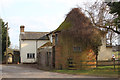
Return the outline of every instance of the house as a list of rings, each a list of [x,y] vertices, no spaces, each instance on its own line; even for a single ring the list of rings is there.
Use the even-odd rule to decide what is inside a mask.
[[[84,69],[95,68],[96,62],[96,56],[91,45],[89,45],[93,43],[93,45],[100,41],[101,37],[98,29],[92,27],[92,24],[91,24],[89,19],[77,8],[74,8],[68,13],[65,19],[61,25],[54,31],[47,36],[52,37],[50,41],[53,43],[53,53],[55,53],[55,69]],[[89,36],[92,36],[96,38],[92,38],[94,40],[92,41],[88,40],[91,38]],[[90,65],[92,66],[89,66]]]
[[[53,56],[52,47],[52,43],[51,42],[47,42],[47,43],[43,45],[39,48],[38,47],[38,51],[37,58],[38,68],[43,69],[47,69],[48,70],[53,69]]]
[[[8,63],[12,63],[13,61],[13,55],[14,57],[13,50],[9,48],[8,48]],[[6,61],[6,50],[4,53],[4,59],[3,63],[7,62]]]
[[[65,19],[61,25],[55,30],[47,34],[46,36],[48,36],[50,42],[47,43],[38,48],[38,61],[37,61],[40,68],[43,69],[49,68],[49,69],[53,68],[58,69],[84,69],[95,68],[96,66],[96,55],[94,51],[95,46],[94,48],[93,46],[97,44],[98,45],[100,50],[98,53],[98,60],[110,60],[112,57],[112,46],[106,46],[106,37],[105,39],[106,32],[100,30],[92,26],[91,22],[90,21],[78,8],[74,8],[68,13]],[[102,45],[99,44],[103,43],[102,44]]]
[[[100,49],[98,53],[98,59],[99,61],[106,60],[111,60],[112,59],[113,49],[112,47],[114,46],[107,45],[106,42],[106,36],[105,36],[103,37],[102,38],[102,46],[100,46]]]
[[[19,50],[15,49],[8,48],[8,63],[10,63],[15,64],[20,63],[20,54]],[[6,61],[6,50],[4,53],[4,58],[5,58],[3,62],[4,64]]]
[[[120,59],[120,45],[117,45],[112,47],[113,49],[113,54],[115,55],[115,59],[118,60]]]
[[[43,69],[48,70],[56,68],[55,67],[55,38],[54,31],[51,32],[46,35],[49,37],[49,42],[48,42],[37,49],[37,61],[38,67],[39,69]]]
[[[37,60],[37,49],[49,41],[49,40],[48,36],[45,35],[49,32],[28,32],[24,31],[25,26],[20,26],[20,34],[19,38],[20,50],[21,63],[35,63]]]
[[[116,51],[120,52],[120,45],[115,45],[117,46],[113,46],[113,52],[118,52]]]

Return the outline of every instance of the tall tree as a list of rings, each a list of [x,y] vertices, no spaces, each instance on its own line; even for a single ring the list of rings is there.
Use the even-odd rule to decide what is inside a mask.
[[[112,2],[108,3],[108,6],[110,6],[110,13],[114,15],[115,17],[114,21],[116,28],[120,28],[120,1],[118,2]]]
[[[90,19],[94,27],[96,27],[101,30],[106,31],[107,34],[106,35],[107,45],[115,45],[116,43],[117,38],[118,38],[117,34],[120,34],[120,30],[116,28],[118,28],[119,27],[115,26],[114,21],[114,19],[117,17],[112,14],[110,14],[110,7],[106,4],[109,4],[99,0],[96,0],[93,4],[89,3],[91,4],[87,3],[85,5],[85,9],[82,10],[87,14],[87,15]]]
[[[6,27],[4,22],[2,22],[2,58],[4,55],[5,50],[6,52],[6,37],[7,31],[7,27]],[[10,45],[10,37],[8,35],[8,48]]]
[[[1,29],[2,29],[1,25],[2,27],[2,19],[0,18],[0,64],[2,61],[2,30]]]

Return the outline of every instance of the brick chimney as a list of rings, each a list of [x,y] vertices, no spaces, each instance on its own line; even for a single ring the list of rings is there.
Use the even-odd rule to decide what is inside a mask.
[[[24,32],[24,30],[25,26],[23,25],[21,25],[20,28],[20,33],[23,32]]]

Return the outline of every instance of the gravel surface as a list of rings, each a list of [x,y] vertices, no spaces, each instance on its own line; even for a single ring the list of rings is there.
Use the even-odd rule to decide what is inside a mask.
[[[89,76],[81,75],[77,75],[65,74],[53,72],[46,71],[37,69],[35,63],[34,65],[30,64],[22,64],[16,65],[11,64],[7,65],[0,65],[0,67],[2,67],[2,75],[0,75],[0,77],[5,78],[104,78],[102,77]],[[1,68],[0,69],[1,72]]]

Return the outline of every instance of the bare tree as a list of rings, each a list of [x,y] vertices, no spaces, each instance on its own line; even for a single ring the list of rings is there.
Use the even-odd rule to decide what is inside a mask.
[[[86,8],[82,10],[90,17],[92,23],[93,23],[94,26],[106,31],[112,30],[114,32],[118,34],[120,34],[120,31],[116,25],[115,27],[115,24],[113,20],[118,16],[115,16],[109,13],[110,11],[109,7],[108,6],[105,2],[99,1],[98,0],[92,5],[91,5],[87,3],[85,4]]]
[[[117,38],[117,34],[120,34],[120,31],[116,25],[115,27],[114,19],[118,16],[115,16],[109,13],[110,11],[109,6],[104,2],[98,0],[93,3],[94,4],[89,3],[85,3],[85,9],[82,10],[86,13],[86,14],[91,20],[92,23],[94,27],[98,27],[97,28],[102,30],[106,32],[107,34],[106,38],[107,42],[107,45],[113,45],[113,42],[115,45],[115,39]]]
[[[118,36],[118,35],[111,30],[110,29],[106,36],[106,44],[109,45],[116,45],[117,44]]]

